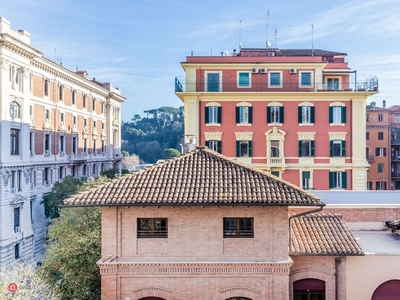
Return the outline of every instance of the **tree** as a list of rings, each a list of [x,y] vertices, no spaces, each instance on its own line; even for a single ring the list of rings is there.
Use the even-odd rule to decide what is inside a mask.
[[[168,149],[164,149],[161,154],[163,158],[167,159],[180,156],[181,155],[180,151],[177,150],[173,148],[166,148]]]
[[[127,169],[128,171],[132,171],[134,167],[140,164],[140,159],[138,155],[134,154],[129,155],[128,153],[128,156],[124,156],[122,157],[122,161],[123,169]]]
[[[61,295],[61,299],[69,300],[78,299],[87,300],[100,299],[100,276],[99,269],[96,263],[101,258],[101,219],[100,208],[96,207],[81,207],[77,208],[65,208],[61,210],[60,217],[54,220],[48,231],[48,236],[49,244],[41,268],[46,276],[48,283],[53,287],[57,288]]]
[[[60,295],[53,287],[46,282],[44,273],[41,269],[37,269],[30,265],[24,265],[20,263],[16,263],[13,267],[0,273],[0,300],[6,300],[10,299],[19,300],[24,300],[28,299],[33,300],[53,300],[60,299]],[[19,286],[15,293],[8,292],[8,286],[11,282],[15,282]]]

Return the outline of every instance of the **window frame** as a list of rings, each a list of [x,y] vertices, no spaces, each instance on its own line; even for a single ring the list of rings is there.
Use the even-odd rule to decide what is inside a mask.
[[[313,72],[311,71],[300,71],[299,74],[299,87],[302,88],[312,88],[313,86]],[[309,84],[307,84],[303,83],[303,74],[309,74]]]
[[[20,142],[21,134],[21,130],[17,128],[10,128],[10,155],[15,156],[21,155],[20,154],[20,148],[21,140]]]
[[[270,124],[283,124],[284,122],[284,107],[282,106],[267,106],[267,123]]]
[[[332,189],[346,189],[347,187],[347,173],[344,171],[333,171],[329,172],[329,188]]]
[[[376,147],[375,154],[378,157],[386,157],[387,155],[386,147]]]
[[[345,157],[346,155],[346,141],[344,140],[330,140],[330,157]],[[335,145],[339,145],[339,151],[340,155],[336,155],[335,152]]]
[[[252,107],[250,106],[237,106],[236,109],[236,124],[252,124]]]
[[[147,238],[168,238],[168,218],[137,218],[137,237],[138,239]],[[142,229],[143,227],[141,221],[146,221],[150,223],[149,225],[150,225],[148,229]],[[165,222],[164,225],[160,224],[160,230],[157,230],[156,225],[156,221]]]
[[[20,104],[16,101],[15,100],[10,103],[10,116],[12,119],[17,118],[21,118],[21,108]]]
[[[250,140],[237,140],[236,143],[236,157],[252,157],[252,141]],[[243,145],[246,144],[247,146],[246,151],[243,151],[241,150],[245,148],[241,146]],[[247,152],[245,153],[241,153],[243,152]]]
[[[315,155],[315,141],[313,140],[299,140],[299,149],[298,147],[299,153],[298,151],[299,157],[314,157]],[[305,148],[304,147],[307,142],[308,144],[308,153],[304,153]]]
[[[329,120],[330,124],[345,124],[346,122],[346,106],[330,106],[329,109]]]
[[[378,132],[378,140],[383,140],[384,138],[384,132]]]
[[[220,71],[205,71],[204,75],[205,79],[204,86],[204,91],[207,92],[221,92],[222,90],[222,72]],[[214,85],[209,84],[209,80],[208,76],[212,74],[214,74],[212,75],[218,74],[218,83],[214,83]],[[213,85],[218,86],[218,90],[213,89],[211,88],[215,86]]]
[[[205,109],[205,123],[208,124],[221,124],[222,120],[222,107],[218,106],[206,106]]]
[[[301,124],[314,124],[315,120],[315,107],[313,106],[299,106],[298,109],[298,123]]]
[[[221,154],[222,152],[222,142],[219,140],[207,140],[205,143],[208,148]]]
[[[223,220],[223,238],[254,238],[254,218],[250,217],[224,217]],[[228,221],[233,221],[235,222],[234,227],[236,228],[231,228],[229,225]],[[245,221],[249,222],[250,220],[250,229],[247,228],[248,224],[241,223],[243,222],[241,221]]]

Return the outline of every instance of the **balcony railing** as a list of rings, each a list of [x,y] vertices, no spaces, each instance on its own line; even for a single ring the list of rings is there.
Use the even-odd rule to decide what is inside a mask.
[[[280,86],[272,86],[268,84],[268,77],[261,79],[258,73],[257,77],[253,77],[249,86],[239,86],[236,78],[221,77],[220,82],[215,83],[212,90],[207,91],[207,85],[203,77],[199,78],[190,82],[184,82],[175,77],[175,92],[368,92],[377,93],[379,90],[378,78],[374,76],[365,77],[365,79],[356,81],[348,80],[343,80],[339,82],[329,83],[325,81],[314,81],[307,85],[300,85],[298,76],[294,76],[295,74],[281,78]]]

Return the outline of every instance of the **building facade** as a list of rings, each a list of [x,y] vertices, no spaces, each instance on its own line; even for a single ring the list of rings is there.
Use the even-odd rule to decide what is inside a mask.
[[[365,154],[366,99],[378,91],[378,79],[373,76],[359,82],[356,71],[351,71],[345,59],[345,53],[313,49],[242,49],[238,52],[230,56],[188,56],[182,66],[185,72],[184,85],[176,78],[175,87],[177,96],[183,101],[185,109],[185,134],[188,138],[195,138],[200,145],[204,145],[229,157],[234,157],[239,161],[267,171],[305,189],[329,190],[327,189],[367,190],[367,173],[369,165]]]
[[[40,51],[31,46],[29,33],[23,30],[14,30],[6,18],[0,18],[0,133],[1,137],[0,168],[0,271],[17,261],[32,263],[39,262],[44,252],[47,222],[41,202],[43,195],[51,190],[52,184],[69,175],[80,177],[96,177],[101,171],[111,168],[120,168],[120,115],[121,103],[126,100],[121,95],[121,91],[110,84],[87,79],[87,73],[83,71],[73,72],[45,58]]]

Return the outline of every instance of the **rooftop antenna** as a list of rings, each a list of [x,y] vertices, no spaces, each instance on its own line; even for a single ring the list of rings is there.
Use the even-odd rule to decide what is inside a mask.
[[[269,8],[267,12],[267,16],[266,31],[266,47],[269,48],[270,48],[268,40],[268,36],[269,22]]]
[[[275,39],[274,37],[275,41],[275,48],[277,48],[277,34],[278,30],[276,28],[275,31]]]
[[[229,53],[229,51],[227,50],[225,50],[226,56],[230,56]]]
[[[312,57],[314,55],[314,51],[313,36],[313,24],[311,25],[312,35]]]
[[[241,38],[241,26],[242,22],[240,19],[239,24],[239,49],[243,48],[242,47]]]

